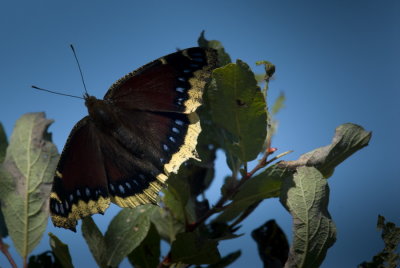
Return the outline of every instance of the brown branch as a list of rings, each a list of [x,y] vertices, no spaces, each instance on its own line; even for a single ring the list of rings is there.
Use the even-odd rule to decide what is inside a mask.
[[[7,245],[3,243],[1,236],[0,238],[0,250],[7,258],[13,268],[17,268],[17,266],[11,255],[8,250],[8,246]]]

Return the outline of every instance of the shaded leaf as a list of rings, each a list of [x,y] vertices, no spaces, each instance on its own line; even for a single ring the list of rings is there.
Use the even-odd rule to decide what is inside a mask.
[[[203,161],[195,163],[202,165],[204,162],[206,165],[213,164],[216,156],[215,154],[217,149],[221,147],[220,141],[218,138],[218,129],[215,124],[212,118],[209,98],[209,85],[207,85],[204,92],[203,97],[203,104],[198,108],[197,112],[200,118],[200,122],[202,131],[200,133],[198,139],[198,143],[196,149],[198,151],[199,157]]]
[[[238,179],[234,178],[231,176],[226,176],[224,180],[224,182],[221,188],[221,194],[224,196],[229,196],[237,185],[238,185],[239,182]]]
[[[299,166],[314,166],[327,178],[333,174],[334,168],[354,153],[364,147],[367,146],[371,138],[371,132],[367,132],[360,126],[351,123],[347,123],[337,127],[331,144],[314,150],[302,155],[298,160],[292,161],[282,161],[281,164],[290,168],[295,168]]]
[[[19,254],[26,260],[29,253],[34,249],[41,239],[46,226],[49,213],[48,208],[48,199],[50,192],[51,184],[58,159],[58,154],[55,145],[48,140],[49,135],[45,132],[53,120],[46,119],[44,113],[30,113],[24,115],[17,121],[7,149],[6,157],[0,168],[0,196],[3,214],[8,228],[9,234]]]
[[[190,161],[186,164],[184,169],[179,169],[179,177],[184,180],[187,180],[189,184],[191,196],[196,197],[202,193],[209,188],[214,177],[214,161],[216,157],[214,152],[213,160],[211,158],[209,163],[205,163],[201,162],[201,166],[197,160],[195,165],[194,162],[196,161]]]
[[[279,226],[274,220],[269,220],[258,228],[252,231],[252,236],[257,244],[260,257],[264,264],[264,267],[273,268],[279,268],[283,267],[287,260],[289,251],[289,244],[285,234]]]
[[[139,246],[132,251],[128,256],[130,263],[136,268],[151,268],[155,267],[159,264],[160,254],[160,237],[153,223],[151,225],[146,237]]]
[[[400,255],[398,251],[400,240],[400,227],[396,227],[395,223],[389,222],[385,222],[385,218],[379,214],[378,219],[377,228],[382,230],[382,240],[384,241],[385,245],[384,249],[372,258],[374,259],[370,262],[364,262],[358,266],[361,268],[395,268],[400,266]]]
[[[95,260],[99,267],[103,268],[107,267],[106,260],[107,250],[105,240],[103,235],[91,217],[86,217],[82,219],[82,224],[81,231],[82,229],[82,234]]]
[[[278,197],[280,192],[281,184],[284,178],[293,173],[284,167],[279,166],[278,164],[274,164],[263,171],[257,175],[253,177],[244,183],[240,188],[238,192],[233,198],[232,203],[214,220],[221,222],[227,222],[232,220],[237,217],[248,207],[255,203],[267,198]]]
[[[218,52],[218,60],[219,66],[223,66],[231,62],[231,58],[230,58],[229,54],[226,53],[224,47],[223,47],[221,42],[216,40],[207,40],[204,35],[205,31],[202,31],[200,36],[198,39],[198,44],[200,47],[207,48],[213,48],[217,50]]]
[[[225,149],[237,156],[241,161],[245,162],[253,160],[260,152],[266,136],[266,124],[267,120],[266,107],[264,96],[259,88],[252,72],[247,64],[239,60],[234,64],[232,63],[220,68],[214,70],[212,75],[213,79],[210,85],[208,94],[211,108],[213,121],[219,126],[229,133],[223,137],[225,141]]]
[[[293,240],[288,259],[284,267],[296,267],[300,268],[304,267],[311,268],[320,266],[326,255],[327,251],[334,243],[336,239],[336,228],[327,209],[329,198],[329,189],[327,181],[319,171],[313,167],[299,167],[294,175],[286,178],[282,184],[281,191],[280,200],[282,204],[291,214],[293,218]]]
[[[223,257],[217,262],[213,264],[208,265],[207,268],[222,268],[227,267],[235,261],[241,256],[241,251],[239,250],[234,252],[233,252]]]
[[[194,203],[195,207],[196,219],[198,219],[207,213],[210,209],[210,205],[208,199],[205,198],[205,199],[198,201],[199,200],[194,200],[195,204]]]
[[[207,224],[207,229],[204,229],[201,236],[205,236],[211,239],[218,240],[218,241],[222,240],[226,240],[236,238],[242,236],[242,234],[238,235],[234,233],[240,228],[231,228],[227,223],[223,222],[212,221],[208,226]]]
[[[145,239],[150,227],[150,214],[154,206],[152,205],[143,205],[132,209],[128,208],[122,209],[112,220],[104,236],[107,248],[106,261],[107,266],[117,267],[122,260],[139,245]]]
[[[195,220],[195,214],[194,207],[188,206],[188,204],[190,197],[190,187],[186,178],[182,177],[179,175],[171,174],[168,180],[168,189],[164,190],[165,194],[163,198],[163,202],[168,208],[174,217],[181,222],[185,223],[187,219],[191,221]]]
[[[38,255],[34,255],[29,257],[28,268],[58,268],[62,267],[58,260],[55,257],[53,252],[51,251],[47,251]]]
[[[153,213],[151,217],[151,221],[155,226],[161,238],[170,243],[175,240],[176,234],[184,231],[185,229],[184,223],[181,222],[174,218],[171,214],[168,209],[164,209],[160,207],[156,207],[158,208],[155,208]]]
[[[1,201],[0,203],[0,238],[4,238],[8,236],[8,231],[4,218],[1,208]]]
[[[50,245],[52,249],[52,251],[58,261],[63,268],[72,268],[73,266],[72,261],[69,250],[68,245],[63,243],[62,241],[58,239],[58,237],[51,233],[49,233],[50,241]]]
[[[4,129],[2,124],[0,122],[0,164],[4,161],[8,144],[7,137]],[[0,203],[0,238],[3,237],[3,238],[8,236],[8,232],[4,218],[1,208],[1,200]]]
[[[220,258],[219,252],[217,248],[217,242],[200,236],[194,232],[188,233],[180,233],[176,236],[176,240],[172,243],[171,250],[171,258],[173,262],[177,263],[179,262],[187,264],[209,264],[217,262]]]
[[[3,126],[0,122],[0,162],[1,164],[4,160],[6,155],[6,151],[8,146],[8,142],[7,137]]]

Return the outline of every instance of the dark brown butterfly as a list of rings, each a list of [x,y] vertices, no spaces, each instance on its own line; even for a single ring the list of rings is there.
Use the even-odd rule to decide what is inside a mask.
[[[194,112],[201,103],[203,90],[217,64],[217,54],[215,50],[194,47],[162,57],[128,74],[112,85],[102,100],[85,94],[84,98],[89,114],[75,125],[66,143],[58,164],[50,197],[50,208],[52,220],[55,226],[75,230],[77,220],[90,215],[104,212],[112,202],[122,207],[133,207],[148,203],[155,203],[159,191],[163,187],[170,172],[176,172],[181,164],[190,158],[197,158],[196,150],[197,138],[201,130],[198,115]]]

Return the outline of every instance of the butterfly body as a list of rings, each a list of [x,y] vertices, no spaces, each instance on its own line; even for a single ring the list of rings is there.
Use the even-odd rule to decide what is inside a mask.
[[[152,62],[125,76],[112,85],[102,100],[88,95],[84,96],[89,115],[79,121],[72,130],[62,153],[54,179],[52,192],[50,198],[50,210],[53,222],[56,226],[74,230],[78,219],[97,213],[104,213],[111,201],[122,207],[132,207],[148,203],[155,203],[159,191],[164,185],[170,172],[176,172],[181,164],[189,158],[198,158],[195,149],[198,136],[201,130],[198,115],[194,112],[201,103],[203,89],[217,63],[215,51],[211,49],[191,48],[168,55]]]

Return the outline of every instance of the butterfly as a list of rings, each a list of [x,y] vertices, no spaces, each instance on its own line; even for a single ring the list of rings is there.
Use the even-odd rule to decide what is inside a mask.
[[[171,172],[176,173],[182,163],[191,158],[197,159],[196,146],[198,136],[201,130],[196,110],[201,105],[203,90],[213,71],[217,66],[217,52],[209,48],[192,47],[157,59],[126,75],[113,84],[101,100],[87,94],[83,95],[88,109],[88,115],[82,119],[73,127],[59,160],[55,174],[49,203],[51,217],[54,225],[75,231],[78,220],[96,213],[103,214],[112,202],[121,207],[135,207],[142,204],[155,203],[159,192],[166,184],[166,180]]]

